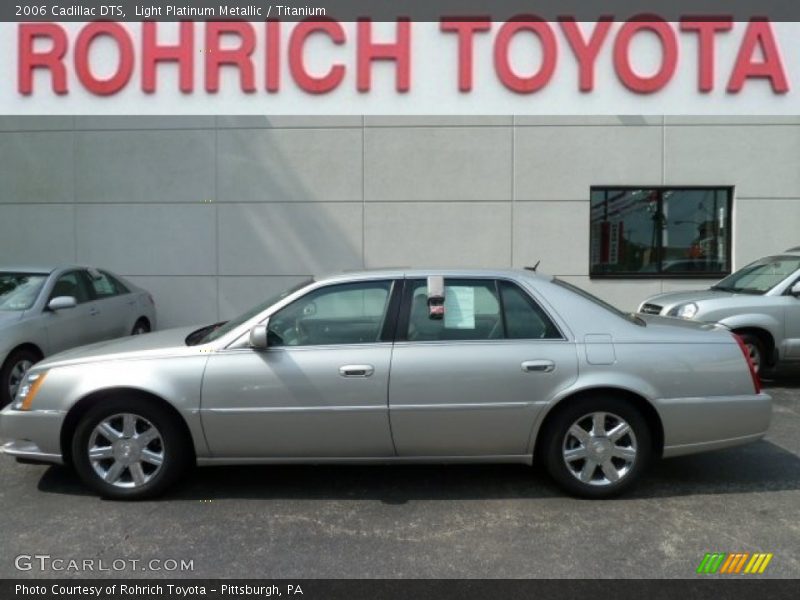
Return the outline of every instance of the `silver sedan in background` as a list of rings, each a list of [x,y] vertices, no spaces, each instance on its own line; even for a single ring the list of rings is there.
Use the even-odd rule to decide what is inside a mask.
[[[81,266],[44,267],[0,267],[0,408],[10,402],[31,366],[46,356],[74,347],[133,334],[147,333],[156,326],[155,304],[149,293],[107,271]]]
[[[763,393],[741,340],[723,326],[621,312],[568,283],[528,271],[461,270],[457,271],[390,270],[346,274],[310,281],[265,302],[230,322],[196,329],[178,329],[81,348],[54,356],[31,369],[13,404],[0,413],[0,435],[7,440],[4,453],[24,460],[71,464],[85,483],[106,497],[132,499],[155,495],[167,489],[192,464],[367,462],[505,462],[529,464],[538,458],[557,482],[570,493],[592,498],[608,497],[630,488],[653,458],[675,456],[738,445],[762,438],[771,418],[771,398]]]

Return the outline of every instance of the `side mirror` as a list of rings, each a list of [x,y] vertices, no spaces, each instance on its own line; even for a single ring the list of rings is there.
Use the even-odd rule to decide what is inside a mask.
[[[76,298],[71,296],[59,296],[51,299],[48,304],[47,308],[52,311],[56,311],[66,309],[75,308],[77,304]]]
[[[266,350],[268,347],[268,323],[264,323],[253,326],[250,331],[249,343],[251,348],[257,350]]]
[[[800,281],[799,281],[794,284],[790,290],[790,294],[795,297],[800,297]]]

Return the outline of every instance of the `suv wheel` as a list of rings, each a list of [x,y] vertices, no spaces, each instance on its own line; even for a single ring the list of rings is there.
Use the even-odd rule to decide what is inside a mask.
[[[764,349],[764,345],[760,338],[752,334],[744,334],[740,336],[744,344],[747,349],[752,363],[756,373],[760,373],[767,368],[766,354]]]

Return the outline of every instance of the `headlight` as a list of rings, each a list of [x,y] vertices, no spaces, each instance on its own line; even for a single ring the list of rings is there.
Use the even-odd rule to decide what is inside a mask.
[[[687,319],[691,319],[695,317],[698,311],[698,306],[694,303],[690,303],[679,306],[676,311],[676,317]]]
[[[26,376],[23,382],[18,389],[12,408],[15,410],[29,410],[32,403],[40,388],[44,381],[47,371],[44,372],[30,373]]]

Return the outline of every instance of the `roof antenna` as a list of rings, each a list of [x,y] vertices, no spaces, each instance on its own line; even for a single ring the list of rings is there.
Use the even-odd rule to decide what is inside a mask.
[[[528,266],[524,267],[526,271],[527,270],[536,273],[539,266],[541,262],[541,260],[540,260],[536,262],[536,264],[532,267]]]

